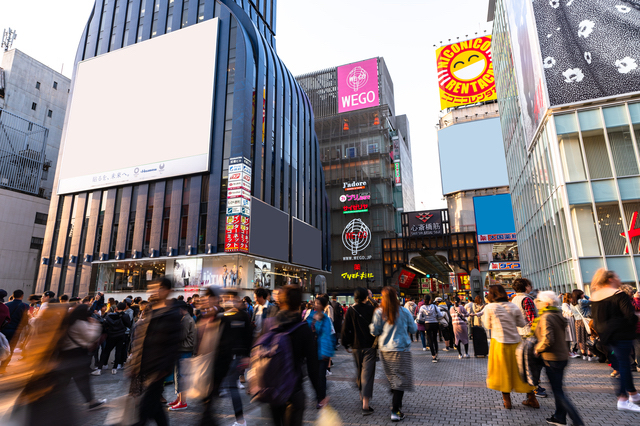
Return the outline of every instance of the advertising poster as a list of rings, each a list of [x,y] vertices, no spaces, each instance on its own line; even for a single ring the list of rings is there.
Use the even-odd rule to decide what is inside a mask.
[[[412,273],[405,270],[402,270],[398,279],[398,284],[400,288],[410,288],[412,282],[416,275]]]
[[[202,264],[202,258],[199,259],[186,259],[176,260],[174,264],[173,277],[174,283],[174,288],[181,288],[193,286],[201,286]]]
[[[379,104],[378,65],[376,57],[368,60],[342,66],[337,68],[338,89],[338,112],[342,113],[380,105]]]
[[[510,37],[513,54],[514,67],[516,71],[516,81],[524,126],[527,148],[531,145],[537,129],[548,108],[547,94],[545,86],[540,53],[537,43],[538,35],[536,30],[531,1],[515,0],[506,0],[506,4],[509,18]],[[560,3],[560,1],[550,1],[546,3]]]
[[[437,48],[436,56],[441,109],[465,105],[497,99],[491,51],[491,36],[486,36]]]
[[[476,224],[477,240],[478,244],[487,243],[494,243],[513,242],[517,241],[516,236],[514,217],[510,194],[498,194],[500,195],[473,197]]]
[[[432,211],[413,212],[408,214],[409,224],[409,236],[412,237],[418,236],[443,235],[442,218],[440,210]]]
[[[552,106],[560,105],[640,91],[640,7],[639,1],[617,0],[596,0],[562,1],[534,0],[533,5],[541,53],[541,59],[544,69],[550,102]]]

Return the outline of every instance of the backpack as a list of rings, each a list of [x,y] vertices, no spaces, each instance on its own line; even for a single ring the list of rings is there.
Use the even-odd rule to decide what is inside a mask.
[[[249,392],[254,395],[253,400],[278,406],[284,405],[291,396],[299,379],[299,375],[295,368],[292,346],[289,335],[302,326],[307,326],[307,322],[302,322],[285,331],[283,331],[276,327],[263,334],[254,344],[251,351],[251,374],[249,380]]]

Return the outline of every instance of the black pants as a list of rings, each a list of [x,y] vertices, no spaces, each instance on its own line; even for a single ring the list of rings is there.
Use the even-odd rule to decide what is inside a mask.
[[[319,390],[318,388],[317,402],[320,403],[326,396],[327,382],[326,377],[327,373],[327,369],[329,365],[330,360],[328,359],[319,360],[318,363],[319,369],[318,380],[318,384]]]
[[[563,388],[563,376],[567,361],[545,361],[545,371],[550,382],[553,394],[555,399],[556,409],[554,417],[562,422],[566,422],[566,416],[569,415],[575,426],[579,426],[584,424],[577,411],[569,399],[565,396]]]
[[[96,366],[100,369],[103,365],[107,365],[111,352],[115,347],[115,357],[113,363],[113,368],[116,368],[118,364],[121,364],[122,353],[124,349],[125,336],[123,334],[122,336],[112,337],[107,337],[106,341],[106,345],[102,352],[99,364]]]
[[[363,397],[371,398],[372,396],[375,377],[376,359],[376,349],[354,349],[353,353],[356,369],[356,382],[360,392]]]
[[[64,382],[63,385],[66,386],[71,378],[72,378],[87,403],[93,401],[93,395],[90,384],[90,365],[91,359],[86,349],[82,348],[74,348],[74,349],[60,352],[60,358],[62,362],[62,377]]]
[[[139,421],[133,426],[142,426],[146,424],[149,419],[154,420],[158,426],[167,426],[169,425],[165,407],[160,403],[163,391],[163,382],[166,375],[154,382],[148,387],[146,393],[143,394],[139,409]]]
[[[301,390],[292,395],[288,402],[281,406],[270,406],[273,420],[275,426],[301,426],[303,423],[303,416],[305,404],[305,397],[304,392]]]
[[[428,345],[432,354],[432,356],[436,356],[438,352],[438,341],[439,323],[426,323],[425,326],[428,341]]]
[[[397,412],[398,410],[399,412],[402,407],[402,402],[404,391],[396,390],[392,390],[393,395],[392,404],[392,411]]]

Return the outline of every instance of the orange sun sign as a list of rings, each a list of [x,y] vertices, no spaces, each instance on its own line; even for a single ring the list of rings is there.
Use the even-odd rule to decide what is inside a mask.
[[[498,99],[497,98],[491,52],[491,36],[486,36],[441,47],[436,51],[441,109]]]

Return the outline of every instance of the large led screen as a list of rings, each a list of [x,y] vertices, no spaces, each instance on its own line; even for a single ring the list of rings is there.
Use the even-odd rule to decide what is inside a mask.
[[[640,91],[640,2],[636,0],[592,0],[564,1],[534,0],[533,3],[541,52],[540,60],[543,64],[549,96],[550,104],[554,106]]]
[[[453,125],[438,131],[438,140],[442,189],[444,195],[464,190],[509,186],[502,134],[499,118],[492,118]]]
[[[545,84],[538,43],[536,43],[538,35],[536,29],[536,25],[530,0],[505,0],[508,11],[510,38],[519,99],[521,107],[525,133],[528,148],[532,144],[536,132],[548,108],[547,90]],[[561,3],[559,0],[547,1],[547,4]]]
[[[516,237],[514,220],[510,194],[500,194],[500,195],[473,197],[478,243],[490,243],[511,242],[516,241]]]
[[[218,19],[213,19],[78,63],[64,142],[62,162],[59,177],[58,193],[62,194],[161,178],[209,171],[209,161],[217,43]]]
[[[379,105],[378,63],[377,57],[368,60],[341,66],[337,68],[338,89],[338,112],[341,113],[377,106]]]
[[[491,50],[491,36],[486,36],[441,47],[436,52],[436,57],[439,87],[441,109],[465,105],[497,99]]]

